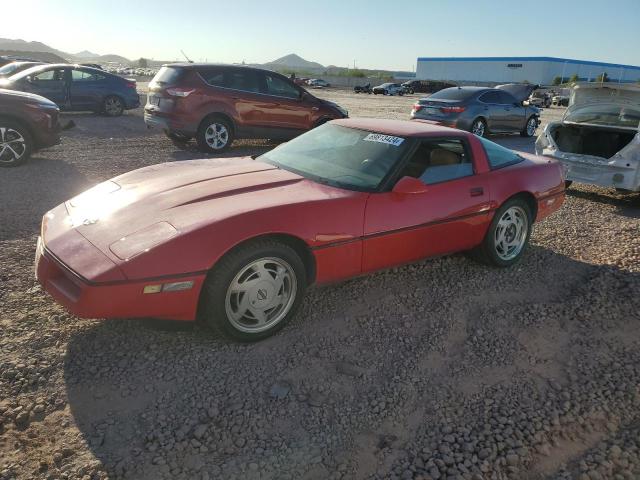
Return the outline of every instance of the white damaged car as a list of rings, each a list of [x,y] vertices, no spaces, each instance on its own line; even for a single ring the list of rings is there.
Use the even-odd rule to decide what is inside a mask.
[[[565,165],[567,187],[572,181],[636,192],[640,191],[640,85],[608,83],[578,83],[571,89],[569,107],[560,122],[549,123],[537,140],[535,148],[538,155],[551,156]]]

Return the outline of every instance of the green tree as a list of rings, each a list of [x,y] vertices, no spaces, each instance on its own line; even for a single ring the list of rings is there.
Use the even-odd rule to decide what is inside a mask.
[[[148,63],[147,59],[143,58],[140,58],[138,61],[138,66],[141,68],[148,68]]]
[[[577,73],[575,73],[570,77],[569,82],[570,83],[575,83],[579,81],[579,78]]]
[[[595,80],[597,82],[609,82],[609,78],[607,73],[605,72],[601,73],[603,74],[597,76]]]
[[[552,82],[553,85],[560,85],[562,82],[562,80],[560,76],[555,76]]]

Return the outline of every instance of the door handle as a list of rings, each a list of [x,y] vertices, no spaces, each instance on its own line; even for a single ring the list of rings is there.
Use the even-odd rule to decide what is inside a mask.
[[[314,112],[319,110],[319,108],[314,106],[314,107],[311,108],[312,112],[313,110]]]
[[[483,187],[475,187],[470,189],[470,196],[474,197],[477,196],[482,196],[484,193]]]

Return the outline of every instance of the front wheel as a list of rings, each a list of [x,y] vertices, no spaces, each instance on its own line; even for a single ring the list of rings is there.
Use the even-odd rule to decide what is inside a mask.
[[[232,339],[244,342],[258,341],[272,335],[281,329],[293,317],[301,302],[306,289],[306,274],[303,262],[294,249],[277,241],[265,240],[249,244],[225,256],[215,267],[207,279],[203,288],[203,306],[204,320],[215,330]]]
[[[33,149],[33,140],[28,130],[16,122],[0,119],[0,167],[12,167],[17,166],[25,162],[30,156]]]
[[[520,198],[515,198],[506,202],[497,211],[493,219],[482,243],[473,253],[476,258],[486,264],[498,267],[508,267],[519,261],[525,251],[531,233],[533,220],[531,212],[527,202]]]
[[[224,151],[230,146],[233,141],[233,131],[231,126],[228,121],[223,118],[216,116],[211,116],[204,119],[199,128],[196,136],[196,140],[200,149],[205,152],[212,153],[220,153]]]
[[[520,133],[521,136],[526,137],[532,137],[535,133],[538,126],[538,119],[535,117],[530,117],[527,121],[525,125],[525,127]]]
[[[124,104],[123,100],[119,97],[115,96],[109,96],[104,99],[103,104],[103,111],[106,115],[110,117],[114,117],[121,116],[124,111]]]

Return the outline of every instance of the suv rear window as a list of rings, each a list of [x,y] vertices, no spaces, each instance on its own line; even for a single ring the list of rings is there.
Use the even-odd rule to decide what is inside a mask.
[[[172,85],[176,83],[180,78],[182,74],[183,70],[178,68],[168,67],[163,66],[158,72],[153,79],[151,83],[157,83],[163,85]]]

